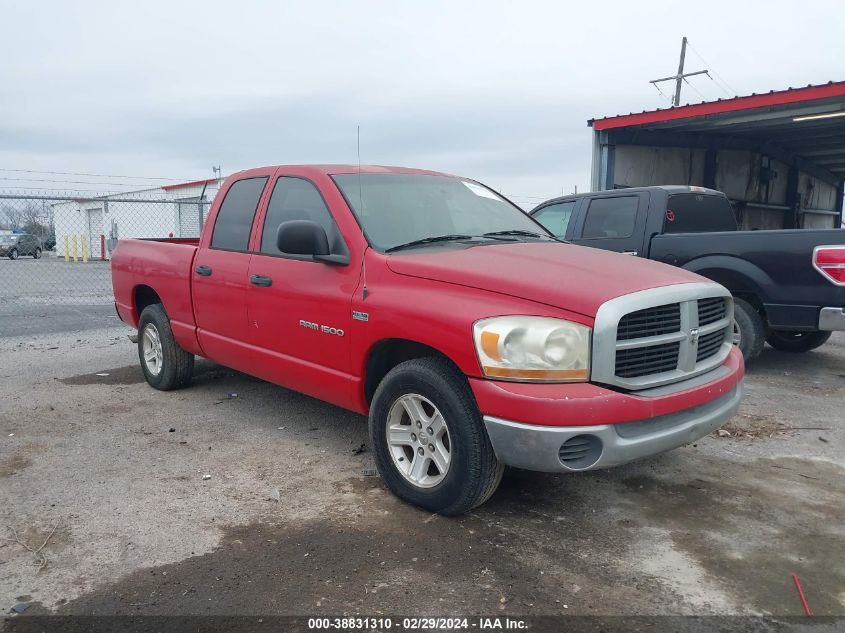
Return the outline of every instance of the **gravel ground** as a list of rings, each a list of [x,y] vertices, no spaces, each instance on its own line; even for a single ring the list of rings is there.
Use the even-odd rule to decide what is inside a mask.
[[[40,306],[58,304],[113,305],[110,263],[96,260],[71,262],[65,262],[64,257],[56,257],[55,252],[46,252],[41,259],[23,256],[13,261],[7,258],[0,258],[0,307],[13,306]]]
[[[845,423],[845,336],[838,334],[819,351],[791,356],[768,348],[749,371],[742,411],[727,428],[730,436],[714,436],[657,458],[606,471],[562,476],[510,470],[493,500],[466,516],[448,519],[420,511],[395,499],[371,470],[365,418],[203,361],[191,388],[164,394],[145,385],[125,327],[99,329],[21,337],[0,336],[0,593],[0,607],[7,609],[20,600],[34,603],[30,613],[89,614],[403,614],[581,615],[750,614],[799,615],[803,612],[790,575],[798,574],[816,615],[845,615]],[[33,550],[47,539],[43,561],[13,540],[11,527]]]

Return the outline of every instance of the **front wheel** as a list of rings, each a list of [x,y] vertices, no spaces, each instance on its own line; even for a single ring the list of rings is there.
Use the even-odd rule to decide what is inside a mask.
[[[748,302],[742,299],[734,298],[734,325],[733,342],[741,351],[746,362],[753,360],[761,353],[764,345],[764,336],[765,328],[763,320],[758,311]]]
[[[149,385],[160,390],[171,390],[185,386],[190,382],[194,364],[194,355],[182,349],[175,340],[170,326],[169,319],[161,304],[153,304],[144,309],[139,320],[138,351],[142,370]]]
[[[19,258],[19,253],[17,249],[13,248],[10,252],[8,256],[11,260],[15,260]]]
[[[33,258],[35,259],[39,259],[41,256],[42,252],[41,248],[36,248],[33,253]]]
[[[504,469],[495,456],[480,413],[464,376],[445,359],[432,357],[406,361],[393,368],[381,382],[374,396],[369,417],[369,430],[377,467],[391,491],[405,501],[438,513],[451,516],[466,512],[486,501],[498,487]]]
[[[774,348],[783,351],[795,353],[800,353],[809,351],[817,348],[827,342],[833,333],[829,331],[797,332],[771,330],[766,338],[766,342]]]

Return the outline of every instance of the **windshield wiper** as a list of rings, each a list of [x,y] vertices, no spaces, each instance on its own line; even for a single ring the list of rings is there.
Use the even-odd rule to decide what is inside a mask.
[[[413,247],[419,245],[423,245],[432,243],[471,239],[475,237],[471,235],[451,234],[428,237],[401,244],[385,249],[386,253]]]
[[[564,243],[569,243],[568,241],[561,239],[549,234],[545,234],[519,229],[513,229],[511,230],[506,230],[484,233],[482,237],[511,236],[520,236],[541,238],[545,238]]]

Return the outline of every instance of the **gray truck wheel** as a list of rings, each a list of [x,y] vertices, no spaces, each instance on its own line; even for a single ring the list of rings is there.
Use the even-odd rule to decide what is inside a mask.
[[[9,253],[8,257],[12,260],[14,260],[18,259],[19,255],[18,249],[14,248],[9,252]]]
[[[189,383],[193,374],[194,355],[180,348],[173,336],[168,317],[161,304],[153,304],[144,309],[139,320],[138,343],[138,352],[142,370],[149,385],[160,390],[169,390],[181,388]]]
[[[753,360],[761,353],[765,340],[765,327],[762,317],[750,303],[742,299],[734,298],[734,315],[735,322],[734,329],[734,342],[739,348],[746,362]]]
[[[800,353],[809,351],[817,348],[827,342],[833,332],[825,331],[803,332],[795,332],[771,330],[766,338],[766,342],[774,348],[783,351],[795,353]]]
[[[504,469],[495,456],[480,413],[464,376],[444,359],[431,357],[406,361],[393,368],[381,382],[373,398],[369,419],[370,435],[377,468],[390,489],[398,497],[410,503],[447,516],[462,514],[485,502],[497,488]]]
[[[34,251],[33,254],[33,258],[35,259],[39,259],[41,256],[42,252],[41,248],[37,247]]]

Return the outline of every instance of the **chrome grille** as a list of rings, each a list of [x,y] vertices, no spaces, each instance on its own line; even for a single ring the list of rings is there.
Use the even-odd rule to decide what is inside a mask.
[[[627,340],[670,333],[678,331],[680,327],[680,305],[676,303],[641,310],[628,314],[620,320],[617,331],[617,340]]]
[[[701,299],[698,302],[698,322],[699,326],[704,326],[718,321],[724,318],[726,314],[727,307],[725,299],[721,297],[715,297],[711,298]]]
[[[673,370],[677,367],[680,343],[669,343],[661,345],[618,350],[616,357],[616,375],[627,378],[636,377]]]
[[[593,381],[633,390],[645,389],[680,381],[713,369],[722,363],[729,352],[732,335],[733,301],[724,289],[712,283],[690,283],[642,291],[614,299],[601,306],[596,317],[593,340],[594,361],[591,376]]]
[[[696,355],[696,363],[714,356],[719,351],[725,339],[724,333],[721,329],[707,334],[700,336]]]

